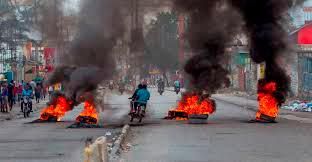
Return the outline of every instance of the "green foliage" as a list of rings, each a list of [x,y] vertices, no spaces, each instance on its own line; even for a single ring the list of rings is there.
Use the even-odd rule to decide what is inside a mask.
[[[151,22],[151,27],[145,37],[145,52],[144,59],[145,63],[152,65],[157,67],[164,72],[177,69],[178,67],[178,54],[179,50],[178,29],[178,18],[176,14],[167,12],[163,12],[158,14],[157,19]]]
[[[23,41],[27,39],[27,37],[25,34],[26,31],[28,31],[27,25],[24,19],[24,17],[23,12],[19,12],[20,10],[16,7],[18,6],[14,6],[11,4],[7,2],[9,1],[0,0],[0,11],[1,15],[0,24],[0,43],[4,43],[9,45],[13,47],[17,45],[19,41]]]

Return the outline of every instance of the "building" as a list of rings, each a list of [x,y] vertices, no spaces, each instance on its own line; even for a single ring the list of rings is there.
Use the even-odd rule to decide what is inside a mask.
[[[226,65],[227,63],[227,68],[229,72],[229,77],[231,82],[231,86],[230,88],[237,91],[247,92],[249,94],[255,94],[257,91],[257,86],[258,80],[264,77],[265,64],[255,64],[251,59],[249,53],[248,41],[246,36],[242,35],[238,37],[237,38],[235,42],[234,40],[234,45],[230,48],[226,49],[229,56]]]
[[[312,0],[306,0],[303,5],[297,7],[291,10],[289,13],[293,20],[294,25],[298,28],[299,27],[303,26],[306,22],[312,21]]]
[[[290,56],[291,56],[290,60],[294,61],[290,63],[289,62],[288,71],[290,72],[291,80],[292,78],[292,83],[291,88],[293,95],[303,98],[310,99],[312,98],[312,23],[309,23],[290,34],[290,40],[294,45],[294,50]]]

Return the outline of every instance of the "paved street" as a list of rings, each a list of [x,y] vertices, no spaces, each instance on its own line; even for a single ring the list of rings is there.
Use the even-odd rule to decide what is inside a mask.
[[[284,116],[278,119],[279,123],[275,124],[250,124],[245,122],[252,119],[255,113],[252,109],[243,107],[223,101],[217,100],[217,112],[209,120],[208,124],[200,125],[193,125],[187,124],[187,121],[168,121],[160,119],[165,116],[169,108],[174,106],[178,97],[171,92],[166,91],[165,96],[159,96],[153,89],[151,100],[151,105],[149,108],[149,119],[144,120],[145,124],[131,128],[132,133],[127,141],[132,147],[128,150],[123,152],[122,157],[123,161],[162,161],[169,162],[173,161],[198,162],[264,162],[262,161],[271,162],[308,162],[312,161],[311,138],[312,132],[310,123],[299,121],[302,117],[297,117],[296,114],[287,114],[294,117],[289,120]],[[311,114],[305,115],[306,120],[311,120]],[[161,102],[166,102],[166,104],[157,104]],[[244,106],[244,102],[239,102]]]
[[[116,108],[128,111],[128,105],[120,106],[116,106],[107,107],[107,115],[115,117],[113,121],[108,117],[103,121],[101,121],[105,128],[95,129],[67,129],[66,127],[72,124],[75,118],[83,108],[81,106],[68,113],[63,119],[63,122],[56,123],[36,124],[24,124],[39,118],[39,111],[31,115],[32,117],[24,120],[22,117],[9,121],[4,121],[0,123],[0,162],[58,162],[56,161],[64,162],[77,162],[82,161],[83,155],[84,142],[87,137],[91,137],[96,138],[105,135],[107,131],[112,133],[112,135],[107,137],[111,139],[120,132],[122,125],[118,120],[121,120],[124,115],[123,111],[115,110]],[[123,103],[122,99],[127,102],[127,96],[118,97],[118,95],[110,95],[112,96],[105,99],[112,104]],[[43,103],[40,107],[44,107]],[[103,116],[103,112],[99,115]],[[115,99],[118,99],[118,103]]]

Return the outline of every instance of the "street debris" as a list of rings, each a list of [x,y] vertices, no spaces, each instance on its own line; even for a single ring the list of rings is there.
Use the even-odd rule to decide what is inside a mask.
[[[105,136],[111,136],[113,134],[110,132],[106,132]]]
[[[295,100],[290,102],[286,105],[282,106],[282,109],[291,110],[291,111],[304,112],[312,112],[312,102],[303,101]]]

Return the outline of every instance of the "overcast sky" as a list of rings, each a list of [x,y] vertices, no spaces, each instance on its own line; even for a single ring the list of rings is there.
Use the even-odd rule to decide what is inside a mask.
[[[65,3],[64,6],[65,15],[66,14],[71,14],[71,12],[75,12],[74,13],[79,11],[79,4],[80,0],[67,0],[63,3]]]

